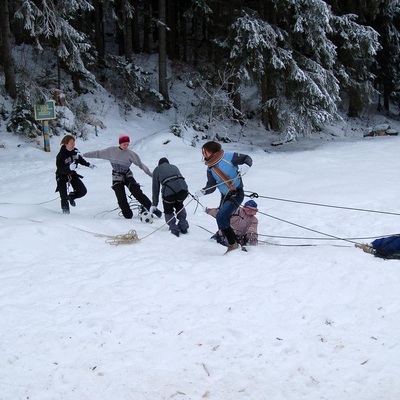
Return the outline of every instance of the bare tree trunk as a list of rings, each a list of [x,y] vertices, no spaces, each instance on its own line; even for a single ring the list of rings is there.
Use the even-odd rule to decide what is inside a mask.
[[[144,23],[143,30],[143,52],[149,54],[153,53],[152,52],[152,45],[151,47],[152,39],[152,10],[151,3],[149,2],[145,2],[144,5],[145,9],[144,10],[144,17],[143,15],[144,20],[143,25]]]
[[[270,107],[266,107],[267,101],[276,97],[276,89],[272,78],[268,77],[266,72],[261,76],[261,102],[262,106],[261,117],[263,125],[267,130],[279,130],[279,119],[276,110]]]
[[[390,96],[393,90],[393,86],[386,78],[384,84],[383,101],[383,105],[386,112],[389,113],[390,109]]]
[[[103,17],[102,7],[102,3],[98,0],[94,0],[94,16],[95,38],[95,44],[98,55],[99,63],[100,65],[104,65],[105,52],[104,35],[104,31],[102,19]]]
[[[125,21],[125,56],[127,61],[132,61],[133,57],[133,50],[132,23],[132,19],[128,16],[124,15]]]
[[[5,83],[5,89],[6,91],[12,99],[15,99],[17,95],[16,86],[16,82],[14,70],[14,64],[12,55],[11,44],[11,36],[9,22],[9,17],[8,0],[2,0],[0,3],[0,25],[1,43],[0,62],[4,65]]]
[[[182,61],[187,62],[188,58],[187,48],[188,44],[187,26],[187,22],[186,18],[183,13],[180,16],[180,20],[182,39]]]
[[[167,63],[166,40],[166,4],[165,0],[159,0],[159,11],[158,38],[159,66],[159,92],[163,95],[165,102],[169,103],[169,98],[167,80]]]
[[[141,49],[140,38],[140,33],[139,12],[139,5],[137,0],[134,3],[135,11],[132,22],[132,44],[134,53],[140,53]]]
[[[360,95],[357,90],[353,89],[355,88],[350,88],[349,93],[349,103],[347,115],[350,117],[359,117],[364,107],[361,98],[360,100]]]
[[[233,102],[234,111],[233,112],[233,118],[242,124],[243,122],[242,105],[242,101],[240,91],[240,85],[241,83],[239,78],[233,74],[231,78],[230,76],[229,83],[229,90],[228,88],[229,96]]]
[[[181,12],[178,1],[168,2],[167,11],[167,24],[170,29],[167,36],[167,46],[169,58],[171,59],[180,60],[180,47],[181,43],[180,38],[181,33],[180,22],[180,16]]]

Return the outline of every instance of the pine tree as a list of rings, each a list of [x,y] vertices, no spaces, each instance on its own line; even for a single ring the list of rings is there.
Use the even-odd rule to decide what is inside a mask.
[[[360,116],[362,112],[372,101],[374,90],[373,86],[375,77],[372,72],[372,68],[375,62],[375,57],[380,46],[378,40],[378,35],[376,31],[370,27],[361,25],[356,22],[357,16],[353,14],[346,14],[341,16],[335,16],[332,20],[332,24],[334,31],[332,34],[333,40],[337,47],[337,52],[338,56],[335,68],[335,73],[340,82],[342,98],[343,101],[346,93],[348,100],[347,113],[349,117],[356,117]]]
[[[379,11],[375,18],[371,24],[379,34],[379,41],[382,46],[376,57],[377,63],[379,67],[376,70],[377,79],[376,81],[383,96],[383,106],[386,111],[389,112],[390,99],[400,82],[400,65],[399,61],[400,57],[400,4],[398,0],[383,0],[380,4]]]
[[[332,70],[336,59],[335,47],[328,37],[332,29],[330,25],[331,15],[329,9],[323,1],[308,1],[300,2],[282,1],[271,1],[278,12],[273,14],[275,25],[263,19],[256,13],[242,12],[231,26],[228,37],[221,45],[231,49],[229,59],[240,70],[243,77],[251,76],[261,84],[262,98],[263,121],[266,128],[276,130],[284,134],[289,141],[299,134],[304,134],[319,129],[321,125],[338,117],[336,103],[339,98],[339,83]]]
[[[79,90],[79,79],[84,78],[95,83],[95,78],[87,67],[94,60],[91,54],[92,47],[88,38],[84,33],[73,26],[74,21],[78,16],[80,12],[92,11],[93,7],[89,1],[83,0],[77,0],[73,1],[65,0],[60,0],[56,3],[51,0],[42,0],[35,2],[28,0],[23,0],[15,16],[23,20],[25,28],[35,40],[37,48],[41,50],[45,47],[52,48],[57,58],[62,64],[71,74],[76,90]]]
[[[4,67],[5,83],[5,91],[9,94],[11,98],[15,99],[17,95],[16,86],[16,80],[14,70],[14,65],[11,48],[10,27],[9,11],[8,4],[8,0],[2,0],[0,6],[0,17],[1,27],[0,31],[1,43],[1,52],[0,59]]]

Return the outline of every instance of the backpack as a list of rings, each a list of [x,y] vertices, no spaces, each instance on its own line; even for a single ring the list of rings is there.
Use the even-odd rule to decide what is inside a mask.
[[[374,240],[371,244],[374,250],[374,256],[385,259],[400,259],[400,235],[394,235],[387,237],[381,238]]]

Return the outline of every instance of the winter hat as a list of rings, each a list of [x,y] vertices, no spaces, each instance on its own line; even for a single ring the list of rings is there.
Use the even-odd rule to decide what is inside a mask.
[[[256,208],[258,207],[256,202],[254,200],[251,200],[247,201],[244,205],[244,207],[251,207]]]
[[[169,160],[167,158],[163,157],[162,159],[161,157],[158,163],[158,165],[165,164],[163,163],[168,163],[169,165]]]
[[[129,143],[130,142],[130,138],[129,136],[125,134],[121,134],[119,137],[119,144],[121,144],[127,142]]]

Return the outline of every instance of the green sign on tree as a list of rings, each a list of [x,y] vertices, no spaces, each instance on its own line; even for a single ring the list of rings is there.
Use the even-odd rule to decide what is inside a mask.
[[[53,99],[42,104],[35,104],[34,109],[35,119],[42,121],[43,132],[44,144],[44,149],[47,153],[50,151],[49,128],[48,120],[56,119],[55,108],[55,102]]]
[[[42,104],[36,104],[34,108],[35,118],[37,120],[45,120],[56,119],[55,108],[55,102],[53,99]]]

